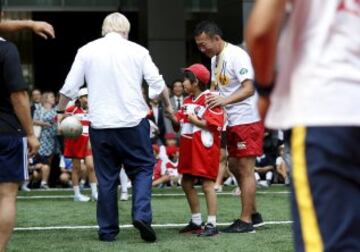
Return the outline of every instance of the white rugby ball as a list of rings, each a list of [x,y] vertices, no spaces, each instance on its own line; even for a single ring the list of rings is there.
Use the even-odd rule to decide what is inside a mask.
[[[60,134],[67,138],[71,138],[73,139],[78,137],[82,134],[83,130],[83,127],[80,121],[80,120],[73,116],[69,116],[67,117],[61,121],[59,128]]]

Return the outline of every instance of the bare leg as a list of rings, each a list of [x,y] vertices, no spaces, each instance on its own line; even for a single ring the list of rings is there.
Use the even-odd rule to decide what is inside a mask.
[[[156,186],[160,184],[169,182],[171,179],[169,175],[163,175],[163,176],[157,179],[152,182],[152,186]]]
[[[240,158],[230,158],[229,161],[230,170],[234,175],[237,180],[239,186],[241,190],[241,197],[242,209],[240,219],[245,222],[250,223],[251,221],[251,214],[256,212],[256,206],[255,202],[256,192],[256,185],[254,173],[255,157],[244,157]]]
[[[81,165],[80,163],[80,159],[72,159],[73,166],[72,169],[72,180],[73,186],[79,186],[79,177]]]
[[[50,173],[50,169],[49,165],[45,164],[42,164],[41,167],[41,182],[46,183],[47,185],[49,177]]]
[[[4,252],[8,241],[9,240],[15,224],[16,210],[16,196],[18,189],[19,183],[0,183],[0,252]]]
[[[209,216],[216,216],[217,212],[217,198],[216,193],[214,187],[215,184],[214,181],[208,180],[203,180],[202,188],[205,195],[207,205],[208,215]]]
[[[85,157],[85,164],[87,171],[90,184],[91,183],[97,183],[96,175],[95,172],[94,167],[93,158],[92,156],[89,156]]]
[[[215,186],[215,188],[222,186],[224,175],[226,171],[227,162],[226,151],[225,149],[221,149],[220,156],[219,170],[218,175],[216,179]]]
[[[190,208],[192,214],[199,213],[200,213],[200,205],[198,197],[197,192],[194,187],[195,179],[191,176],[187,175],[183,175],[182,180],[182,187],[186,195]]]

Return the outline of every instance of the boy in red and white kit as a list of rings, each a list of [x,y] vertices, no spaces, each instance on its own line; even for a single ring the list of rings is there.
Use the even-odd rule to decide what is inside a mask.
[[[93,159],[90,145],[89,136],[89,130],[90,122],[87,117],[87,88],[83,88],[79,90],[78,99],[74,105],[67,108],[65,112],[68,115],[72,115],[77,117],[80,121],[83,126],[83,133],[78,138],[74,139],[64,138],[64,156],[67,158],[72,158],[73,165],[72,174],[72,180],[74,192],[74,201],[86,202],[90,200],[90,198],[80,193],[79,178],[81,164],[81,160],[83,159],[88,172],[91,190],[92,192],[91,199],[96,201],[98,196],[97,189],[97,182],[94,170]]]
[[[224,113],[220,106],[210,109],[205,105],[206,97],[211,94],[209,90],[203,91],[210,79],[210,72],[202,64],[194,64],[184,70],[184,79],[183,84],[186,92],[190,95],[185,98],[181,109],[174,115],[170,116],[171,121],[175,124],[180,124],[181,129],[179,165],[178,170],[183,176],[181,184],[185,193],[192,213],[192,217],[188,225],[179,231],[180,233],[191,232],[196,233],[200,236],[212,236],[218,234],[218,230],[216,226],[216,217],[217,203],[216,194],[214,188],[215,181],[218,174],[218,170],[220,154],[220,134],[224,121]],[[201,229],[202,221],[198,196],[194,186],[199,180],[202,184],[202,187],[204,192],[208,208],[208,219],[205,228]]]

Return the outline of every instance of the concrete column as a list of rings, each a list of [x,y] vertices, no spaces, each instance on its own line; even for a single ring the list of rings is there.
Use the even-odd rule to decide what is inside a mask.
[[[140,5],[139,20],[140,27],[139,30],[139,36],[140,42],[148,48],[152,56],[154,61],[159,68],[167,84],[170,84],[172,81],[180,76],[180,69],[185,66],[186,60],[186,45],[185,40],[186,36],[185,17],[185,7],[184,0],[142,0]]]
[[[243,1],[233,0],[218,0],[218,11],[216,16],[216,20],[222,29],[224,34],[224,39],[234,44],[240,44],[243,39],[243,10],[242,12]]]

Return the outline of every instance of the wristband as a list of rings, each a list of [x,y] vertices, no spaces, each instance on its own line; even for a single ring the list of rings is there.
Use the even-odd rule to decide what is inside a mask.
[[[270,95],[274,87],[274,82],[272,82],[268,85],[267,85],[260,83],[255,80],[254,83],[254,85],[259,95],[259,96],[266,97]]]

